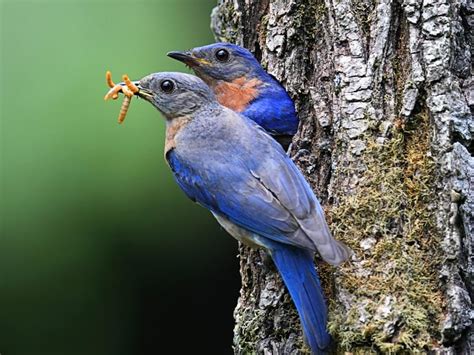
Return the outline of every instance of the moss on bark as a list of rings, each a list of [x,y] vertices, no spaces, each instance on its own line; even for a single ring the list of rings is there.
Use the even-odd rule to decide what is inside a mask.
[[[436,227],[435,207],[437,178],[435,164],[430,151],[429,116],[425,110],[418,114],[408,123],[393,127],[391,137],[382,142],[377,142],[371,137],[367,139],[367,148],[360,157],[366,167],[351,194],[337,196],[337,203],[330,211],[332,226],[336,238],[343,240],[354,249],[357,260],[351,265],[343,265],[338,282],[342,282],[353,303],[349,311],[336,303],[332,303],[329,327],[342,349],[353,351],[358,348],[363,352],[370,348],[392,353],[403,351],[427,350],[440,346],[433,339],[441,340],[439,330],[444,307],[442,290],[438,277],[442,259],[440,234]],[[338,176],[352,174],[343,167],[335,172]]]

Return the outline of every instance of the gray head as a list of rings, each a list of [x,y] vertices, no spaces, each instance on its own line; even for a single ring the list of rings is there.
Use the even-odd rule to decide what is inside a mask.
[[[194,48],[189,51],[179,52],[169,52],[168,55],[172,58],[183,62],[194,70],[197,75],[210,84],[216,80],[221,80],[229,82],[244,76],[258,76],[264,74],[264,70],[252,54],[246,49],[236,45],[228,43],[217,43],[205,46]]]
[[[195,76],[187,74],[175,72],[161,72],[148,75],[141,79],[138,83],[139,92],[136,94],[140,97],[148,101],[152,104],[169,119],[190,115],[204,107],[210,105],[216,105],[217,102],[211,89],[202,80]]]

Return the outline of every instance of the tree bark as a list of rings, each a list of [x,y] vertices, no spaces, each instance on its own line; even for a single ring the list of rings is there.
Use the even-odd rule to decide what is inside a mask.
[[[471,1],[427,0],[220,0],[212,15],[212,27],[217,40],[237,43],[251,50],[267,70],[281,81],[295,101],[301,122],[299,131],[292,142],[291,154],[312,185],[326,209],[328,221],[336,238],[343,241],[356,252],[353,260],[337,269],[317,261],[330,307],[329,329],[335,340],[337,353],[348,351],[355,353],[438,351],[448,353],[474,353],[474,334],[472,326],[474,204],[473,111],[474,99],[472,69],[474,6]],[[262,253],[240,246],[241,293],[235,311],[234,348],[235,354],[298,354],[308,352],[294,307],[278,275]]]

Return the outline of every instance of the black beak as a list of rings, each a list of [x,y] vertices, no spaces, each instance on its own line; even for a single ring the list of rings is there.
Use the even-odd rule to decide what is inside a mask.
[[[139,97],[149,101],[153,96],[153,93],[150,91],[144,88],[140,85],[140,81],[132,81],[132,83],[140,90],[134,94],[137,96],[139,96]],[[126,86],[126,83],[124,82],[117,83],[122,86]]]
[[[149,90],[141,86],[139,81],[135,81],[137,82],[133,82],[138,88],[139,90],[135,95],[147,101],[150,101],[153,97],[153,93]]]
[[[195,66],[199,64],[199,62],[196,57],[195,57],[189,52],[172,51],[167,53],[167,56],[174,59],[182,62],[190,66]]]

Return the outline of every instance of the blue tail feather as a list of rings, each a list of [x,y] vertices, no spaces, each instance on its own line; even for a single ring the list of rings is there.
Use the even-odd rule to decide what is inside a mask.
[[[286,245],[279,245],[271,249],[271,255],[287,287],[299,314],[304,331],[306,339],[311,348],[313,354],[324,354],[331,341],[331,338],[327,331],[327,308],[320,282],[314,264],[312,255],[309,251]]]

